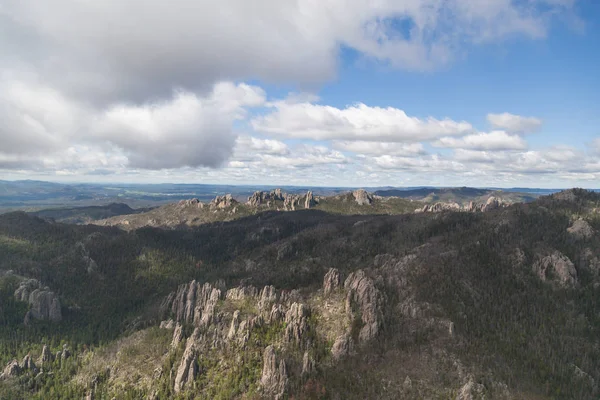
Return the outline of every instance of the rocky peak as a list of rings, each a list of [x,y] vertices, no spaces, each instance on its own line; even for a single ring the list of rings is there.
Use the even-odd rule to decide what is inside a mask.
[[[341,278],[339,270],[335,268],[330,268],[328,272],[324,275],[323,286],[324,295],[327,295],[336,290],[340,286],[341,282]]]
[[[52,363],[53,359],[53,356],[48,346],[44,345],[39,359],[38,360],[38,364],[42,367],[44,367]]]
[[[278,360],[274,347],[270,344],[265,350],[263,354],[263,368],[260,383],[264,394],[268,396],[268,398],[281,399],[284,397],[288,383],[288,378],[286,364],[284,360]]]
[[[188,207],[192,207],[203,208],[204,206],[205,205],[196,198],[191,198],[193,199],[188,199],[179,201],[178,206],[182,207],[183,208]]]
[[[161,306],[162,314],[172,313],[176,322],[183,323],[191,323],[197,326],[207,324],[213,316],[214,308],[221,297],[221,290],[208,283],[200,284],[195,281],[189,283],[180,285],[177,291],[170,294],[165,300]]]
[[[372,195],[369,194],[366,190],[362,189],[358,189],[352,193],[355,200],[358,205],[369,205],[372,203],[373,199]]]
[[[287,342],[301,343],[305,334],[309,329],[308,322],[308,318],[310,314],[310,309],[304,304],[294,302],[286,313],[285,320],[286,325],[285,334],[285,338]]]
[[[359,334],[359,338],[362,343],[370,340],[376,336],[379,332],[383,322],[382,311],[382,297],[380,292],[375,286],[373,280],[366,275],[363,270],[358,270],[348,276],[343,286],[348,292],[346,300],[346,312],[354,319],[354,312],[358,307],[363,325]]]
[[[47,320],[57,322],[62,319],[61,308],[60,302],[57,295],[41,284],[38,280],[33,279],[29,279],[22,282],[16,290],[14,294],[15,299],[19,301],[27,302],[31,307],[25,318],[26,323],[32,318],[40,320]]]
[[[313,207],[316,205],[316,201],[313,195],[312,191],[308,191],[305,198],[304,208],[308,209]]]
[[[197,327],[191,337],[187,339],[185,349],[175,377],[174,388],[175,393],[179,393],[191,382],[197,377],[199,368],[196,359],[197,353],[195,341],[200,337],[199,332]]]
[[[281,189],[278,188],[270,192],[258,191],[254,192],[248,199],[247,204],[251,206],[258,206],[266,202],[273,201],[284,201],[284,195]]]
[[[0,379],[7,379],[12,377],[16,377],[20,373],[21,369],[17,360],[13,360],[7,364],[3,371],[0,375]]]
[[[231,194],[227,194],[223,196],[217,196],[212,200],[210,204],[211,208],[223,209],[228,208],[238,203],[232,196]]]
[[[416,213],[423,212],[432,212],[434,213],[446,211],[460,211],[461,209],[460,205],[456,203],[447,203],[440,202],[433,204],[428,204],[419,209],[415,210]]]
[[[573,263],[568,257],[557,251],[554,251],[553,253],[540,259],[533,265],[533,269],[540,279],[544,281],[551,281],[561,287],[572,287],[576,285],[578,281],[577,272]]]
[[[488,211],[499,208],[503,204],[501,200],[493,196],[490,196],[487,200],[485,204],[481,207],[481,211],[486,212],[484,211]]]

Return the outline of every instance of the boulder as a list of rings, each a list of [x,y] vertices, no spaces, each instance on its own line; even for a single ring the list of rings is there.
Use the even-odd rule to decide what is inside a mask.
[[[358,205],[368,205],[372,204],[373,200],[373,198],[368,192],[363,189],[358,189],[352,193],[355,200]]]
[[[285,360],[278,360],[274,347],[270,344],[265,350],[263,354],[263,369],[260,384],[264,394],[273,399],[282,399],[284,397],[288,383],[288,378]]]
[[[568,257],[557,251],[552,252],[554,253],[540,259],[533,265],[533,269],[540,279],[544,281],[550,281],[563,288],[570,287],[574,287],[578,282],[577,271],[574,265]]]
[[[330,268],[328,272],[325,275],[323,281],[323,287],[324,295],[327,295],[333,292],[340,286],[341,282],[341,278],[339,270],[334,268]]]

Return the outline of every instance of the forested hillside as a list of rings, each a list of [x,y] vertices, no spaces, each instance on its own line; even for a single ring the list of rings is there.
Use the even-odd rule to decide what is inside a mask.
[[[313,209],[266,211],[228,222],[221,221],[180,229],[145,228],[124,231],[115,227],[71,225],[53,222],[23,213],[0,214],[0,364],[6,367],[0,379],[0,398],[166,398],[284,398],[597,399],[600,365],[600,195],[582,190],[570,190],[523,204],[481,212],[450,212],[391,215],[341,215]]]

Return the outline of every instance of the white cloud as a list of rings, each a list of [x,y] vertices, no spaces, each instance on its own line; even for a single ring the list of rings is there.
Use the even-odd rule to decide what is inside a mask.
[[[267,139],[263,139],[250,136],[239,136],[236,142],[235,157],[248,157],[248,155],[253,155],[258,153],[280,155],[285,155],[289,153],[289,149],[287,145],[279,140]]]
[[[488,122],[495,128],[504,130],[515,133],[528,133],[536,131],[541,127],[542,123],[540,119],[533,117],[524,117],[508,113],[496,114],[489,113],[487,117]]]
[[[385,169],[409,170],[421,173],[428,172],[450,172],[465,171],[466,169],[462,163],[436,155],[418,158],[408,157],[400,157],[386,155],[373,158],[376,165]]]
[[[62,0],[4,0],[0,12],[3,30],[0,40],[5,65],[25,64],[38,71],[49,84],[74,95],[102,101],[129,100],[141,101],[151,97],[167,97],[175,87],[193,91],[209,89],[216,81],[256,79],[283,82],[320,83],[332,78],[336,71],[340,46],[347,46],[368,58],[387,63],[395,67],[416,70],[432,69],[447,63],[473,45],[501,40],[516,35],[531,39],[545,38],[554,15],[573,15],[573,1],[541,0],[514,1],[504,0],[471,1],[459,0],[381,0],[375,3],[369,0],[256,0],[229,0],[217,2],[192,0],[152,1],[132,0],[81,1]]]
[[[503,131],[493,131],[488,133],[478,133],[469,135],[459,138],[447,137],[441,138],[431,144],[436,147],[447,148],[473,149],[476,150],[522,150],[527,148],[527,142],[517,135],[510,135]]]
[[[399,142],[416,142],[451,135],[460,135],[473,131],[473,127],[465,121],[458,122],[448,119],[439,120],[431,117],[425,120],[414,117],[410,117],[402,110],[395,108],[370,107],[361,103],[341,109],[335,107],[306,103],[295,103],[277,102],[272,104],[275,109],[272,113],[253,119],[252,126],[258,131],[293,138],[320,140],[329,140],[333,139]]]
[[[385,155],[408,156],[414,156],[426,154],[424,146],[420,143],[390,143],[380,142],[358,141],[333,141],[332,146],[339,150],[367,155]]]

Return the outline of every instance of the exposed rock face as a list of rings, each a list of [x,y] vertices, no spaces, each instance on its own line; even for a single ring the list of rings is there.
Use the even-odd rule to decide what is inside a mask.
[[[265,349],[263,356],[263,369],[260,383],[264,393],[271,398],[278,399],[282,399],[286,391],[288,380],[286,365],[285,360],[280,360],[278,362],[274,347],[271,345]]]
[[[42,367],[44,367],[52,363],[53,359],[53,356],[48,346],[44,345],[39,359],[38,360],[38,364]]]
[[[223,196],[217,196],[211,201],[210,206],[212,208],[223,209],[228,208],[238,203],[232,196],[231,194],[227,194]]]
[[[310,314],[309,308],[304,304],[294,302],[286,313],[285,320],[286,324],[285,335],[285,339],[289,342],[293,342],[300,343],[302,340],[304,335],[308,330],[308,318]]]
[[[311,191],[308,191],[306,195],[304,206],[304,208],[308,209],[313,207],[316,205],[316,201]]]
[[[251,286],[239,286],[241,287],[232,288],[226,291],[226,299],[231,300],[243,300],[243,299],[256,297],[257,291],[255,287]]]
[[[304,376],[307,376],[312,374],[314,370],[314,361],[310,356],[308,352],[305,352],[303,356],[302,373],[300,373]]]
[[[578,239],[586,239],[590,238],[595,234],[594,229],[590,226],[588,222],[580,218],[573,223],[567,230],[572,236]]]
[[[183,200],[179,201],[178,205],[181,207],[192,207],[203,208],[204,206],[205,205],[196,198],[192,198],[192,199]]]
[[[279,322],[282,321],[285,317],[285,312],[282,305],[280,304],[274,304],[269,315],[269,320],[271,323],[275,322]]]
[[[369,341],[377,335],[381,328],[383,319],[381,310],[382,304],[382,299],[381,294],[372,281],[361,269],[349,275],[344,284],[345,289],[348,291],[346,302],[346,312],[353,318],[355,307],[359,309],[363,325],[359,334],[359,338],[361,342]]]
[[[32,371],[33,373],[37,372],[37,368],[30,354],[27,354],[23,359],[21,365],[21,369],[26,370]]]
[[[16,377],[20,373],[21,369],[17,360],[14,360],[7,364],[7,365],[0,376],[0,379],[7,379],[12,377]]]
[[[420,209],[415,210],[415,212],[432,212],[455,211],[460,211],[461,209],[460,205],[456,203],[445,203],[439,202],[432,205],[429,204],[424,206]]]
[[[266,202],[275,201],[284,201],[284,196],[281,189],[276,189],[270,192],[257,191],[253,193],[253,195],[248,198],[247,204],[253,206],[258,206]]]
[[[362,206],[363,205],[368,205],[372,204],[373,198],[368,192],[363,189],[358,189],[352,193],[354,197],[357,204]]]
[[[296,210],[296,207],[300,206],[300,196],[291,194],[285,194],[284,197],[284,209],[288,211],[292,211]]]
[[[324,277],[323,283],[323,287],[324,295],[327,295],[336,290],[340,286],[341,282],[341,277],[339,272],[340,271],[334,268],[331,268]]]
[[[15,292],[14,296],[17,300],[27,302],[30,304],[31,308],[26,317],[26,320],[33,318],[41,320],[49,320],[55,322],[62,320],[61,307],[60,302],[57,295],[46,287],[42,286],[40,282],[34,279],[29,279],[22,282]]]
[[[214,312],[214,308],[221,297],[221,290],[214,287],[210,283],[201,284],[194,281],[187,284],[183,284],[179,286],[177,291],[172,293],[166,298],[161,307],[164,315],[172,311],[175,321],[182,323],[184,322],[199,325],[205,324],[210,321]]]
[[[237,333],[240,323],[240,311],[236,310],[233,315],[229,331],[227,336],[230,340],[236,337]]]
[[[485,400],[485,387],[481,384],[474,382],[472,376],[467,383],[461,388],[458,394],[457,400]]]
[[[486,212],[484,211],[489,211],[500,207],[502,203],[500,200],[493,196],[489,197],[485,204],[481,207],[481,211]]]
[[[176,374],[174,385],[174,391],[177,393],[181,392],[189,382],[193,382],[198,373],[198,365],[196,361],[197,352],[196,351],[195,340],[199,335],[197,327],[191,337],[187,339],[186,347]]]
[[[532,266],[534,271],[542,281],[553,281],[561,287],[572,287],[576,285],[578,280],[577,276],[577,272],[574,265],[568,257],[557,251],[541,259]]]
[[[177,348],[181,342],[182,342],[184,337],[183,332],[183,326],[179,323],[177,323],[174,329],[171,344],[171,348]]]
[[[352,353],[354,348],[354,343],[349,333],[347,333],[338,337],[335,341],[332,347],[331,351],[333,359],[339,359]]]
[[[260,310],[267,310],[273,303],[277,301],[277,292],[274,286],[266,286],[260,291],[259,297],[258,306]]]

